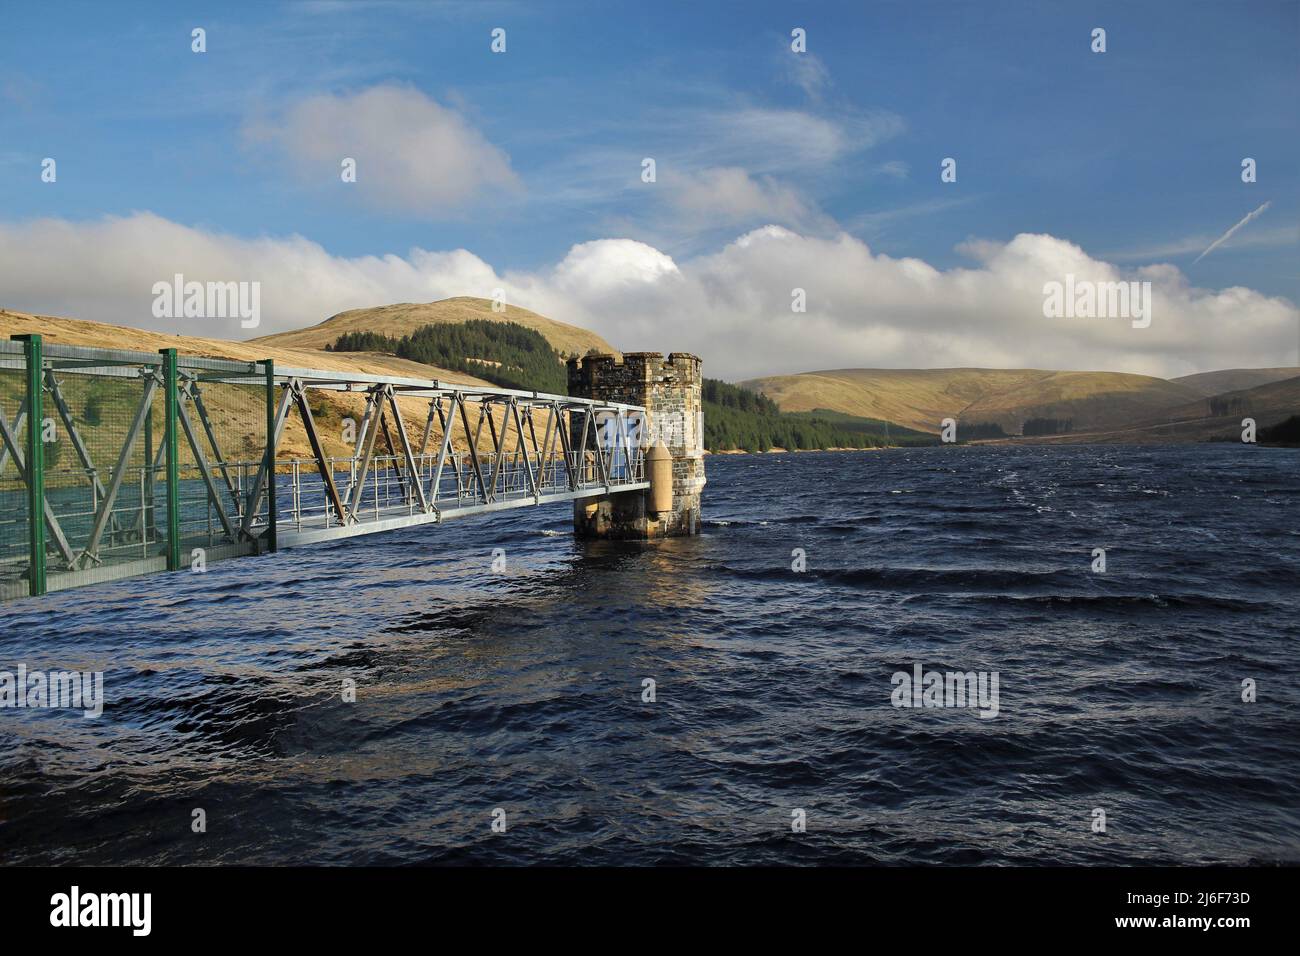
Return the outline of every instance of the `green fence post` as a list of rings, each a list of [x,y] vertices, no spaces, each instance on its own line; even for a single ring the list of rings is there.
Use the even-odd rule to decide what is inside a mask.
[[[144,540],[148,540],[151,533],[156,537],[155,481],[156,477],[151,466],[154,462],[153,405],[151,401],[144,420],[143,437],[146,467],[145,498],[142,508],[142,525]]]
[[[180,569],[179,463],[178,428],[178,392],[177,349],[159,349],[163,359],[165,401],[164,405],[167,482],[167,570],[172,571]]]
[[[266,538],[268,551],[273,552],[277,551],[277,516],[275,468],[275,424],[277,408],[276,385],[273,360],[267,359],[265,363],[266,385],[266,417],[267,429],[266,462],[267,476],[266,480],[268,511]]]
[[[23,342],[26,371],[27,432],[25,449],[28,498],[29,552],[29,593],[33,596],[46,594],[45,524],[44,509],[45,502],[43,438],[43,354],[42,337],[38,334],[12,335],[12,340]]]

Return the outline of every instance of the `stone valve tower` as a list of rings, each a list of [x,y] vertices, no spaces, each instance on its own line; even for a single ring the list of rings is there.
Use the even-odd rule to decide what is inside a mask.
[[[647,421],[638,423],[634,436],[645,449],[646,477],[652,487],[575,502],[574,523],[576,536],[588,538],[645,539],[699,534],[701,495],[705,482],[703,436],[701,358],[685,353],[671,353],[666,360],[661,353],[643,352],[618,356],[597,354],[568,360],[568,391],[571,396],[636,405],[646,408]]]

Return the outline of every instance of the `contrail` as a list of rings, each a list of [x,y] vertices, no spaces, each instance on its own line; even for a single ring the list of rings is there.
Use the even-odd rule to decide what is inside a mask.
[[[1193,263],[1194,264],[1225,242],[1250,221],[1257,217],[1270,206],[1271,200],[1265,202],[1255,210],[1248,214],[1216,240],[1199,255]]]

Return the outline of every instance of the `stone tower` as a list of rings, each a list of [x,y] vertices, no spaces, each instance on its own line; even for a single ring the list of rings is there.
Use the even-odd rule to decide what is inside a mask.
[[[705,483],[702,413],[701,358],[685,353],[671,353],[666,360],[660,352],[626,353],[620,358],[610,355],[592,355],[568,360],[568,389],[570,396],[625,403],[646,407],[648,420],[642,427],[641,443],[648,447],[662,440],[671,458],[671,504],[666,512],[653,511],[651,490],[625,492],[575,502],[574,530],[578,537],[640,539],[699,534],[701,493]]]

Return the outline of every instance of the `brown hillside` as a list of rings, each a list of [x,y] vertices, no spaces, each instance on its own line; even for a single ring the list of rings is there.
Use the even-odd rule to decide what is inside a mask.
[[[1184,387],[1159,378],[1124,373],[1063,371],[1050,373],[1036,382],[1016,389],[989,395],[973,403],[963,413],[967,420],[996,421],[1008,432],[1015,433],[1024,421],[1031,418],[1071,419],[1076,430],[1128,425],[1134,421],[1164,416],[1172,408],[1187,402],[1193,394]]]
[[[1244,417],[1254,418],[1259,429],[1276,424],[1295,414],[1300,414],[1300,376],[1213,397],[1215,405],[1207,398],[1168,410],[1164,420],[1140,424],[1126,428],[1087,432],[1033,439],[1032,441],[1048,443],[1082,443],[1095,442],[1120,443],[1196,442],[1214,440],[1238,440],[1242,429],[1241,422]],[[1216,407],[1221,410],[1229,409],[1220,414],[1212,414]],[[1018,444],[1032,439],[1017,439]]]
[[[1300,414],[1300,373],[1293,377],[1260,385],[1255,387],[1236,390],[1212,396],[1169,410],[1166,418],[1173,423],[1195,423],[1210,420],[1227,419],[1230,431],[1239,431],[1242,417],[1253,417],[1260,427],[1275,424],[1294,414]]]
[[[27,314],[0,309],[0,336],[39,332],[48,343],[150,352],[174,346],[180,354],[247,361],[272,359],[278,368],[321,369],[488,385],[484,380],[387,355],[364,353],[329,353],[303,348],[287,348],[261,342],[240,342],[173,335],[82,320]],[[365,405],[360,395],[334,392],[312,392],[312,399],[327,454],[346,457],[353,452],[341,439],[341,421],[348,416],[359,422]],[[221,391],[213,389],[206,398],[217,421],[238,435],[226,453],[252,455],[264,438],[264,425],[257,419],[250,420],[245,407],[224,406]],[[310,457],[310,446],[296,414],[290,416],[280,446],[280,457]],[[399,401],[410,440],[418,446],[427,412],[427,400],[402,397]],[[13,414],[19,396],[0,393],[7,415]],[[69,385],[75,411],[80,411],[75,386]],[[93,428],[83,425],[92,444],[98,439]],[[104,447],[114,447],[111,437],[104,435]],[[107,430],[121,416],[102,426]]]
[[[1175,378],[1170,380],[1192,389],[1202,396],[1206,397],[1232,391],[1244,390],[1295,377],[1300,375],[1300,367],[1280,367],[1278,368],[1231,369],[1200,373]]]
[[[1017,432],[1025,419],[1035,417],[1072,418],[1076,429],[1120,427],[1198,398],[1196,391],[1155,377],[1109,372],[1062,372],[1034,369],[1005,370],[964,368],[923,370],[845,369],[763,378],[740,383],[745,387],[764,392],[786,410],[800,411],[825,408],[865,417],[882,419],[936,434],[944,417],[971,422],[998,422],[1009,432]]]
[[[250,342],[297,348],[324,349],[327,344],[331,345],[345,332],[373,332],[395,337],[409,334],[426,325],[484,319],[492,321],[510,321],[537,331],[545,337],[551,346],[563,355],[572,353],[585,354],[592,348],[607,353],[615,351],[611,345],[593,332],[550,319],[517,306],[506,306],[503,312],[493,312],[491,300],[469,297],[456,297],[429,303],[403,303],[345,311],[307,328],[256,338]]]
[[[371,374],[429,378],[472,384],[489,384],[481,380],[459,373],[386,355],[367,353],[326,353],[309,348],[295,348],[263,343],[259,340],[248,342],[175,335],[84,320],[29,314],[0,309],[0,333],[6,338],[13,334],[38,333],[51,343],[102,348],[155,352],[159,349],[174,347],[182,354],[247,361],[270,359],[285,367],[346,370]]]

